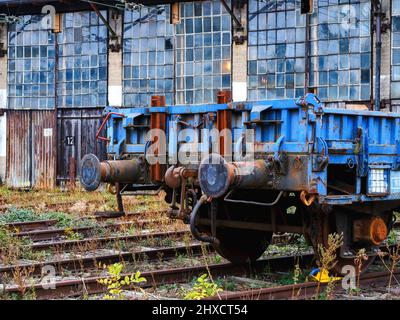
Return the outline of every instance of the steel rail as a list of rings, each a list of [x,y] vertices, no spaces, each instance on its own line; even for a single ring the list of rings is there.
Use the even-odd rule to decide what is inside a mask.
[[[67,249],[83,247],[87,246],[94,243],[103,244],[120,241],[131,242],[138,241],[151,238],[173,238],[180,237],[186,235],[190,235],[190,232],[187,230],[179,230],[177,231],[160,232],[150,233],[143,233],[135,235],[125,235],[108,237],[94,238],[88,238],[80,240],[67,240],[55,241],[39,243],[34,243],[28,246],[34,251],[46,250],[51,249]]]
[[[83,227],[71,228],[70,231],[72,232],[81,234],[86,236],[91,234],[98,228],[104,228],[108,230],[113,231],[120,230],[124,228],[135,227],[143,227],[148,226],[159,223],[170,223],[171,219],[152,219],[148,220],[138,220],[125,222],[121,222],[113,224]],[[66,228],[57,228],[55,229],[40,229],[15,233],[12,235],[18,237],[27,237],[34,241],[42,241],[51,240],[56,238],[60,238],[66,235]]]
[[[0,228],[2,226],[9,228],[7,229],[16,229],[22,231],[32,231],[38,229],[44,228],[56,225],[58,221],[58,220],[54,219],[50,219],[48,220],[37,220],[33,221],[15,222],[10,223],[0,224]]]

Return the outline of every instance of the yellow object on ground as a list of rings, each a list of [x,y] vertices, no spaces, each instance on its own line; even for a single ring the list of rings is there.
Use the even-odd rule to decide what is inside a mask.
[[[328,270],[322,268],[322,269],[317,268],[317,269],[312,270],[310,274],[312,280],[322,283],[327,283],[335,281],[338,281],[342,279],[341,277],[331,277]]]

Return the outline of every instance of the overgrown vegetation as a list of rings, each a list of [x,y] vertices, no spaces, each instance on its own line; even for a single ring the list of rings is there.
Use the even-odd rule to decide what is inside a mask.
[[[23,222],[39,220],[38,216],[34,211],[27,209],[21,209],[11,208],[7,210],[5,214],[0,215],[0,224],[6,224],[10,223]]]
[[[80,218],[76,216],[69,214],[61,212],[53,212],[37,213],[30,209],[25,209],[9,208],[5,214],[0,215],[0,225],[8,224],[13,223],[33,221],[46,220],[57,220],[55,227],[62,228],[70,228],[87,227],[94,226],[98,223],[93,219],[85,218]]]
[[[325,271],[329,272],[335,267],[338,261],[337,256],[338,249],[343,245],[343,234],[332,233],[334,234],[329,234],[328,238],[328,242],[326,247],[321,244],[318,245],[319,262],[318,263],[321,273]],[[318,285],[317,292],[317,299],[322,299],[325,295],[327,299],[331,299],[335,286],[335,279],[331,278],[328,283],[324,294],[320,295],[320,285]]]
[[[51,211],[71,213],[82,215],[90,214],[96,211],[112,211],[116,210],[116,200],[115,195],[105,191],[101,192],[87,192],[77,188],[73,191],[66,191],[56,188],[50,191],[42,190],[30,190],[29,192],[9,189],[4,186],[0,186],[0,205],[4,206],[4,209],[10,206],[14,206],[20,209],[30,209],[39,212],[53,212]],[[163,209],[167,209],[168,205],[162,202],[162,194],[159,197],[139,196],[124,198],[124,205],[127,211],[133,212],[140,211],[146,212]],[[149,202],[144,205],[143,201]],[[160,200],[158,203],[156,200]]]
[[[142,277],[140,272],[138,271],[130,276],[126,276],[122,278],[122,274],[124,267],[122,263],[116,263],[109,266],[103,265],[103,269],[107,269],[107,273],[111,277],[98,280],[98,284],[99,283],[107,287],[108,293],[102,297],[106,300],[125,300],[126,296],[123,291],[123,287],[130,287],[131,289],[138,290],[144,292],[139,286],[139,284],[147,281],[146,278]]]
[[[205,298],[214,296],[216,295],[223,290],[223,289],[219,287],[217,283],[215,283],[209,278],[207,274],[203,274],[198,278],[197,279],[192,289],[186,292],[185,297],[184,295],[184,300],[200,300]]]
[[[1,261],[5,264],[11,264],[16,263],[19,259],[33,260],[41,258],[41,252],[33,252],[30,246],[31,240],[25,237],[19,238],[13,236],[12,232],[7,228],[3,226],[0,226],[0,257]]]

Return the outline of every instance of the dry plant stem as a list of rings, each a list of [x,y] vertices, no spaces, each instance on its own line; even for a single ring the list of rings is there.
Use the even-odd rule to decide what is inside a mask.
[[[393,279],[395,280],[398,285],[400,285],[400,283],[398,279],[394,276],[394,271],[396,267],[400,260],[400,256],[399,252],[400,244],[399,244],[396,249],[396,253],[394,254],[390,254],[390,249],[388,246],[387,249],[389,253],[379,252],[378,255],[382,263],[387,270],[390,274],[390,275],[388,286],[388,290],[389,288],[390,290]],[[389,258],[392,262],[390,267],[388,266],[383,258],[388,255],[390,257]]]
[[[204,261],[204,264],[208,274],[208,276],[213,284],[214,283],[215,283],[208,265],[207,258],[206,246],[203,242],[201,245],[202,255],[202,257]],[[222,299],[220,295],[218,291],[217,293],[217,297],[218,295],[219,300],[223,300]]]
[[[360,279],[363,262],[364,261],[368,260],[368,257],[365,249],[360,249],[357,253],[355,260],[354,258],[354,263],[356,267],[357,285],[356,283],[357,288],[360,288]]]
[[[27,280],[31,275],[34,271],[34,267],[22,268],[19,266],[17,264],[13,272],[13,279],[15,282],[22,298],[24,298],[25,295],[28,288],[27,285]]]
[[[328,245],[326,248],[321,244],[318,245],[318,251],[320,259],[319,263],[320,271],[320,277],[322,274],[322,270],[326,270],[329,271],[333,269],[337,263],[337,252],[339,248],[343,245],[343,234],[332,233],[334,234],[329,234],[328,239]],[[318,280],[317,293],[317,297],[319,297],[321,284],[319,278]]]
[[[399,255],[400,244],[398,244],[396,248],[392,251],[394,252],[389,255],[392,262],[391,264],[389,281],[388,288],[390,290],[392,283],[393,278],[395,278],[397,282],[398,284],[398,282],[394,275],[394,270],[395,272],[396,267],[400,261],[400,253]],[[389,251],[390,253],[390,250]]]

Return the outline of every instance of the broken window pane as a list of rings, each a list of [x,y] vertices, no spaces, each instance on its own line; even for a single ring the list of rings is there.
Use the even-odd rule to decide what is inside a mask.
[[[344,100],[349,101],[356,101],[369,99],[370,82],[369,73],[371,66],[370,11],[370,7],[367,0],[356,0],[339,7],[337,1],[327,1],[319,0],[315,7],[311,24],[311,30],[317,30],[317,32],[311,32],[312,50],[310,50],[312,70],[318,72],[310,80],[310,86],[315,88],[318,96],[322,99],[330,101]],[[330,86],[339,84],[339,88]],[[361,89],[361,83],[366,85]],[[324,76],[328,74],[328,79]]]
[[[305,20],[300,14],[300,2],[296,0],[288,1],[270,1],[250,0],[249,5],[252,10],[249,15],[249,24],[255,32],[252,32],[248,46],[248,62],[249,100],[255,100],[285,98],[295,98],[297,94],[304,94],[304,89],[305,75],[304,71],[305,65]],[[257,21],[259,22],[253,25],[252,21]]]
[[[54,109],[55,92],[54,87],[55,60],[54,35],[50,30],[44,30],[41,23],[41,15],[28,15],[22,17],[21,21],[9,26],[8,39],[8,108],[13,109]]]
[[[173,39],[173,30],[169,23],[169,6],[160,6],[143,8],[138,10],[125,12],[123,64],[123,105],[126,107],[133,107],[146,106],[150,105],[151,96],[156,95],[166,95],[166,104],[174,104],[174,98],[173,84],[174,74],[174,59],[173,61],[174,40],[176,46],[183,49],[176,58],[177,64],[177,71],[181,72],[184,68],[180,62],[189,61],[193,61],[196,53],[193,48],[193,37],[188,39],[181,35],[185,34],[185,28],[193,32],[198,30],[203,27],[192,15],[192,19],[184,24],[177,25],[176,32],[177,36]],[[186,4],[184,10],[194,13],[194,9],[193,4]],[[185,40],[188,45],[189,49],[185,50]],[[138,32],[140,32],[140,40],[134,41],[139,36]],[[195,12],[199,14],[198,7]]]
[[[182,62],[186,62],[184,68],[176,67],[176,104],[198,104],[216,102],[216,91],[224,89],[231,89],[231,31],[232,25],[230,16],[222,6],[221,1],[206,2],[194,2],[194,12],[191,8],[192,4],[181,4],[181,23],[175,27],[179,29],[185,26],[185,42],[176,47],[176,60]],[[266,49],[258,51],[254,50],[250,53],[256,61],[259,56],[266,57]],[[256,32],[249,32],[249,42],[257,43],[258,36]],[[258,21],[264,25],[263,17],[260,17],[260,21],[256,18],[253,26],[249,24],[249,29],[256,28]],[[195,21],[195,29],[191,27],[193,18]],[[210,8],[212,3],[212,17]],[[257,63],[253,66],[257,69]],[[194,73],[197,77],[193,77]]]
[[[59,52],[59,62],[58,71],[59,77],[58,94],[58,103],[59,107],[105,107],[107,104],[107,87],[104,82],[107,78],[107,42],[108,42],[106,26],[98,19],[91,18],[92,12],[76,12],[74,13],[64,13],[62,20],[63,32],[58,34]],[[91,36],[83,36],[84,28],[88,29]],[[67,83],[71,85],[70,89],[67,88]],[[69,99],[70,95],[74,99]]]

